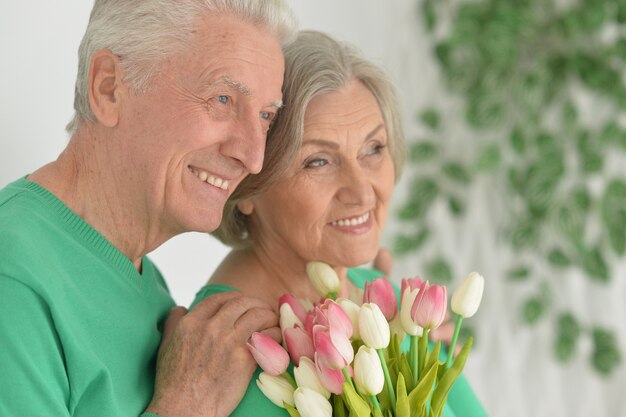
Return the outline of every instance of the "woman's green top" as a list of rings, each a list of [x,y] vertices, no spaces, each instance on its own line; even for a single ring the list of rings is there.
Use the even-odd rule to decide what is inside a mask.
[[[448,396],[447,402],[442,417],[486,417],[487,415],[464,376],[460,375],[453,386]],[[257,386],[256,381],[262,371],[258,366],[247,389],[245,396],[231,415],[239,417],[253,416],[276,417],[290,417],[286,410],[277,406],[267,399]],[[348,278],[358,287],[363,289],[366,282],[382,276],[379,271],[356,268],[348,270]],[[237,289],[226,285],[216,284],[208,284],[198,292],[194,301],[192,307],[204,298],[220,293]],[[399,290],[396,286],[396,294],[399,299]],[[224,378],[231,377],[225,374]],[[403,346],[408,346],[406,342]]]

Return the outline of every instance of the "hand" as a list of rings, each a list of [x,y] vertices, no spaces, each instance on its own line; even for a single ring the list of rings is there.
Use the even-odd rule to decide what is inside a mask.
[[[158,355],[154,397],[146,411],[167,417],[218,416],[227,416],[234,410],[244,394],[257,365],[247,349],[246,343],[253,332],[258,331],[268,334],[280,342],[281,338],[277,314],[264,301],[232,291],[209,297],[201,302],[189,313],[184,307],[177,307],[172,310],[165,324],[163,336]]]
[[[381,271],[384,275],[388,277],[391,273],[392,268],[393,264],[393,256],[389,250],[385,248],[380,248],[373,262],[373,267],[379,271]]]

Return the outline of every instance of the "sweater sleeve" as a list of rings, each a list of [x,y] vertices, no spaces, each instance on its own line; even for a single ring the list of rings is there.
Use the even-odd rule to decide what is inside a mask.
[[[48,307],[42,298],[26,285],[10,277],[0,275],[0,369],[2,373],[0,380],[0,416],[71,416],[68,407],[70,395],[70,388],[67,373],[65,369],[63,351]]]

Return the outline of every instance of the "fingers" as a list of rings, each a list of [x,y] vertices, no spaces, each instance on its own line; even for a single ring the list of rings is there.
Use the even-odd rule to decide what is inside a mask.
[[[275,327],[273,327],[265,329],[261,331],[260,332],[273,338],[276,342],[281,343],[282,341],[282,333],[279,326]]]
[[[181,318],[187,314],[187,309],[180,306],[176,306],[170,310],[170,313],[168,317],[165,322],[163,331],[162,342],[167,342],[171,337],[173,332]]]
[[[234,324],[236,330],[250,335],[256,331],[261,331],[279,326],[279,316],[272,309],[256,307],[248,310],[237,319]]]
[[[373,262],[373,267],[378,270],[382,272],[385,276],[390,276],[393,264],[393,257],[390,251],[385,248],[380,248],[376,257]]]

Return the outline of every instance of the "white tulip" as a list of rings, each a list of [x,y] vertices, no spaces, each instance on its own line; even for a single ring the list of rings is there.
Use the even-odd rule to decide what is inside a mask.
[[[326,399],[330,398],[330,392],[325,388],[320,379],[316,369],[315,364],[309,357],[301,357],[299,366],[294,367],[294,376],[298,387],[304,387],[313,389],[323,395]]]
[[[361,307],[359,314],[359,330],[361,339],[366,345],[375,349],[380,349],[385,348],[389,345],[390,339],[390,330],[389,325],[384,315],[378,306],[373,303],[364,303]]]
[[[379,394],[383,390],[384,384],[384,375],[379,356],[374,349],[364,345],[360,347],[355,357],[354,364],[354,380],[356,387],[360,393],[367,396]]]
[[[336,301],[349,318],[351,322],[353,330],[352,339],[356,340],[360,339],[360,336],[358,324],[358,317],[360,309],[360,306],[348,299],[344,298],[338,298]]]
[[[287,379],[281,375],[275,376],[270,375],[265,372],[261,372],[256,382],[259,388],[267,398],[279,407],[284,408],[283,402],[293,406],[295,405],[294,396],[295,389]]]
[[[414,322],[411,316],[411,309],[417,295],[419,291],[419,287],[412,290],[407,287],[402,295],[400,311],[400,318],[402,327],[407,334],[414,336],[421,336],[423,333],[423,329],[418,325]]]
[[[284,339],[284,333],[285,329],[295,327],[296,323],[304,329],[304,326],[291,307],[288,303],[283,303],[279,308],[279,325]]]
[[[301,416],[302,417],[332,417],[332,407],[329,401],[316,391],[312,389],[304,387],[298,387],[294,393],[294,399],[296,407]]]
[[[334,269],[324,262],[311,261],[307,263],[306,268],[307,274],[313,285],[320,295],[324,297],[331,293],[337,293],[340,289],[340,281]]]
[[[478,272],[472,272],[465,278],[454,292],[451,299],[451,308],[453,312],[465,318],[472,317],[476,312],[481,302],[484,288],[484,278]]]

